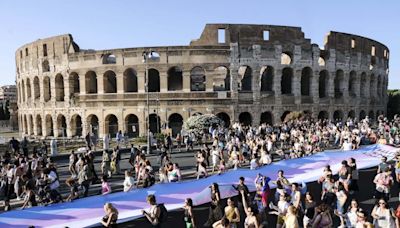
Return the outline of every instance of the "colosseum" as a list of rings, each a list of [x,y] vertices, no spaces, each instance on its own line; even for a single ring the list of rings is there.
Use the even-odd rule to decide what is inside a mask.
[[[260,123],[279,124],[287,114],[293,111],[305,112],[316,118],[345,119],[349,117],[363,118],[368,115],[372,119],[386,112],[388,77],[389,50],[385,45],[365,37],[337,32],[328,32],[323,48],[306,39],[300,27],[264,25],[207,24],[199,39],[192,40],[188,46],[173,46],[130,48],[103,50],[81,49],[69,34],[43,39],[24,45],[16,51],[16,79],[18,90],[19,121],[20,131],[23,135],[39,136],[72,137],[94,133],[101,137],[105,134],[115,134],[119,129],[132,137],[146,135],[147,122],[152,133],[168,127],[175,134],[179,132],[185,119],[193,115],[211,113],[218,115],[228,125],[236,121],[255,125]]]

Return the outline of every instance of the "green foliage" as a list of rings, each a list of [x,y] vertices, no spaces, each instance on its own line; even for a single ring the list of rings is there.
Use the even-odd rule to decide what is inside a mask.
[[[223,125],[223,121],[215,115],[211,114],[204,114],[206,115],[201,115],[193,116],[186,120],[183,125],[183,129],[189,133],[194,133],[197,135],[199,135],[206,131],[207,132],[210,126],[212,126]]]
[[[400,114],[400,90],[388,90],[388,98],[389,98],[387,106],[387,110],[388,116],[389,118],[393,118],[395,114]]]
[[[165,138],[165,135],[161,133],[156,133],[155,136],[156,140],[159,141],[163,142]]]

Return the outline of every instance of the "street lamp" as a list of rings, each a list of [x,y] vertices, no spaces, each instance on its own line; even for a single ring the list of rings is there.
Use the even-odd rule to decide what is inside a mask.
[[[159,57],[156,52],[155,52],[151,50],[149,51],[143,51],[142,55],[143,57],[143,63],[145,63],[145,87],[147,99],[147,119],[146,123],[147,135],[147,154],[150,154],[151,152],[151,147],[150,128],[150,120],[149,115],[150,117],[149,104],[149,89],[148,70],[148,60],[157,60],[160,58]]]

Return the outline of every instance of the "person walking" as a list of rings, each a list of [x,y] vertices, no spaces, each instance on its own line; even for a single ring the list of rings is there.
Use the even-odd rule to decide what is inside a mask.
[[[196,228],[195,221],[195,217],[192,210],[193,204],[193,202],[191,198],[187,198],[185,201],[184,211],[184,215],[185,227],[188,228]]]

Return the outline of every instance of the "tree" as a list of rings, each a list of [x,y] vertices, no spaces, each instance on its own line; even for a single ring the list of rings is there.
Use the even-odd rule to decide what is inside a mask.
[[[195,133],[196,135],[200,135],[204,133],[204,132],[208,132],[209,127],[211,126],[215,126],[220,125],[218,126],[223,126],[223,121],[215,115],[211,114],[204,114],[206,115],[201,115],[193,116],[188,119],[184,122],[183,127],[184,131],[188,132],[189,133]]]
[[[0,105],[0,120],[5,120],[5,114],[3,106],[4,105]]]
[[[387,113],[389,118],[393,118],[395,114],[400,114],[400,90],[388,90],[388,96]]]

